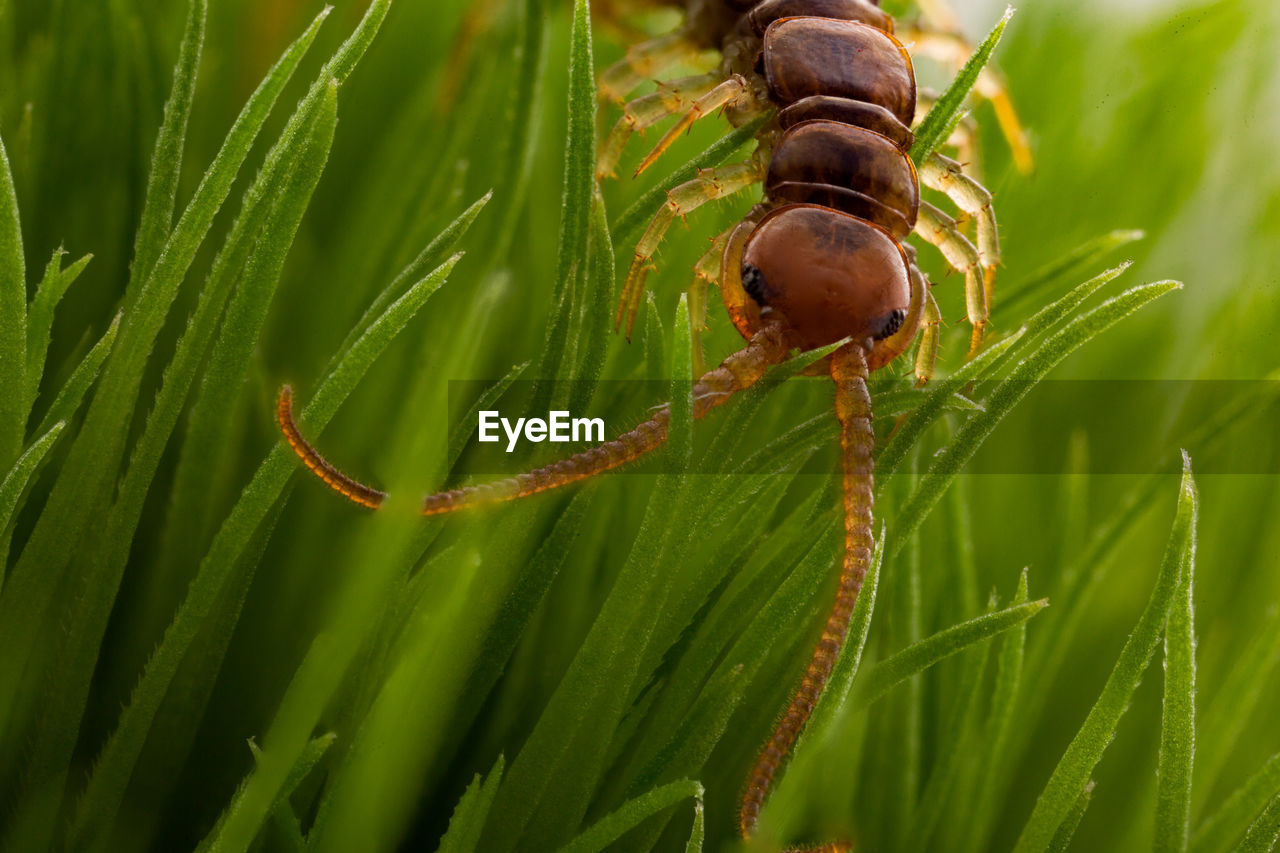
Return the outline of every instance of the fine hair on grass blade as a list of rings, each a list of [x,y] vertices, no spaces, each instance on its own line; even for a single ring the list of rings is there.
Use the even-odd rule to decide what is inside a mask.
[[[574,2],[569,67],[568,119],[558,252],[551,300],[554,308],[546,334],[546,343],[534,374],[538,379],[551,379],[559,374],[565,354],[573,355],[581,325],[573,322],[578,312],[574,309],[586,294],[589,268],[588,258],[593,200],[596,188],[595,170],[596,156],[595,126],[596,122],[596,93],[589,6],[586,0]],[[534,409],[543,408],[535,401]]]
[[[259,468],[215,536],[184,601],[146,667],[116,727],[99,756],[82,797],[76,823],[104,821],[105,828],[115,819],[126,787],[160,705],[177,670],[217,602],[226,582],[249,542],[299,466],[287,444],[280,439]],[[314,435],[321,431],[372,364],[450,274],[458,259],[457,255],[417,283],[387,309],[343,355],[302,412],[300,420]],[[242,598],[253,575],[249,571],[236,595]]]
[[[697,806],[701,805],[704,793],[703,785],[694,780],[681,780],[658,787],[625,803],[617,810],[595,824],[561,849],[561,853],[599,853],[632,829],[654,815],[687,799],[694,799]]]
[[[898,513],[905,520],[900,528],[892,531],[894,538],[889,554],[893,556],[917,529],[964,466],[1007,413],[1029,392],[1030,388],[1068,355],[1125,317],[1163,295],[1181,287],[1179,282],[1160,282],[1136,287],[1097,306],[1074,320],[1040,344],[1036,351],[1018,364],[984,401],[985,411],[972,416],[960,429],[951,445],[936,458],[916,490]]]
[[[115,598],[104,592],[118,588],[142,509],[143,500],[161,453],[148,443],[153,432],[145,432],[116,503],[111,508],[89,561],[75,582],[86,587],[63,616],[61,639],[53,658],[59,676],[47,685],[44,702],[48,710],[39,724],[28,764],[42,778],[56,778],[60,768],[69,762],[98,651]],[[324,166],[336,121],[336,82],[330,80],[315,123],[303,136],[295,180],[286,185],[251,256],[241,283],[241,293],[273,290],[298,223]],[[253,320],[242,311],[229,328],[257,339]],[[213,457],[216,447],[205,447],[206,461]],[[192,533],[189,543],[195,551],[201,546]],[[210,368],[228,369],[225,365],[214,362]],[[224,402],[223,410],[229,413],[232,404]],[[174,753],[186,752],[175,746]],[[147,426],[155,427],[155,418]],[[214,421],[206,412],[202,416]]]
[[[279,60],[243,108],[128,313],[124,317],[80,431],[67,456],[45,506],[14,569],[10,591],[0,602],[0,643],[10,652],[0,659],[0,682],[15,684],[34,649],[67,564],[96,517],[102,517],[114,486],[140,386],[154,342],[178,289],[273,104],[313,40],[316,24]],[[31,684],[0,694],[0,734],[25,730],[30,721]],[[6,756],[0,756],[0,766],[13,766]],[[24,707],[15,714],[14,703],[21,701]]]
[[[19,454],[25,430],[27,381],[25,371],[27,356],[27,292],[25,276],[25,262],[18,206],[8,154],[4,142],[0,138],[0,470],[7,470]],[[4,716],[0,713],[0,735],[3,731]]]
[[[60,268],[62,257],[67,253],[59,248],[53,254],[29,307],[27,319],[26,404],[29,413],[36,399],[40,384],[43,377],[55,309],[68,288],[86,267],[92,256],[86,255],[65,269]]]
[[[1194,853],[1220,853],[1227,850],[1237,841],[1268,802],[1280,794],[1280,752],[1270,758],[1259,770],[1227,799],[1217,810],[1196,829],[1191,839],[1190,850]]]
[[[6,563],[14,514],[34,472],[65,427],[65,421],[57,421],[22,453],[0,483],[0,591],[4,585]]]
[[[129,289],[125,297],[126,309],[137,296],[137,290],[155,265],[169,235],[176,202],[177,188],[198,69],[202,55],[209,0],[189,0],[186,24],[173,77],[172,89],[164,109],[164,116],[155,144],[140,223],[135,238],[133,266]]]
[[[1280,841],[1280,793],[1277,793],[1259,816],[1250,826],[1237,849],[1238,853],[1270,853]]]
[[[962,106],[990,59],[1014,11],[1010,6],[964,66],[948,88],[935,104],[915,131],[915,140],[909,154],[917,164],[922,163],[944,143],[957,122]]]
[[[1069,816],[1109,743],[1157,646],[1184,572],[1189,572],[1194,558],[1198,501],[1190,458],[1185,455],[1176,516],[1159,574],[1147,606],[1128,639],[1098,699],[1050,777],[1020,835],[1015,848],[1018,853],[1034,853],[1048,848],[1059,828]]]
[[[1196,744],[1196,677],[1194,611],[1195,540],[1192,538],[1166,624],[1164,640],[1164,689],[1161,740],[1158,759],[1155,841],[1153,849],[1165,853],[1180,853],[1187,849],[1190,829],[1192,779]]]
[[[491,771],[483,777],[477,773],[454,809],[446,832],[435,853],[470,853],[476,849],[495,794],[505,768],[504,758],[500,755]]]

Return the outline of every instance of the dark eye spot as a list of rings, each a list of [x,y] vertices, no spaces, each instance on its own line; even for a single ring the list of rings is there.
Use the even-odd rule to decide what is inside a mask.
[[[879,324],[879,329],[873,333],[874,339],[878,341],[889,337],[897,332],[902,326],[905,320],[906,314],[905,309],[896,309],[880,319]]]
[[[758,305],[762,306],[766,305],[766,286],[762,272],[753,265],[744,263],[742,269],[742,284],[745,291]]]

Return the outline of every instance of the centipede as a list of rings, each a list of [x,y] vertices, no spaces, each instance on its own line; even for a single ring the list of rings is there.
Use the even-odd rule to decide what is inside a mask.
[[[909,236],[937,249],[948,267],[962,276],[972,355],[982,346],[1001,248],[992,195],[960,162],[935,151],[916,164],[910,155],[917,119],[932,99],[917,86],[911,47],[936,56],[964,54],[962,37],[927,20],[902,27],[874,0],[680,0],[684,22],[673,31],[633,46],[599,77],[600,95],[622,104],[622,115],[604,139],[596,162],[599,181],[614,176],[631,138],[667,120],[675,120],[635,171],[644,172],[695,122],[720,113],[732,125],[758,122],[754,151],[746,161],[706,169],[674,188],[639,239],[621,287],[614,325],[629,337],[658,248],[670,226],[704,205],[760,185],[763,199],[717,237],[696,265],[689,305],[705,306],[704,290],[716,284],[729,320],[746,343],[710,370],[699,368],[691,392],[691,416],[700,421],[796,353],[834,347],[804,372],[828,376],[834,387],[834,415],[839,428],[844,539],[838,582],[819,640],[788,702],[745,777],[738,816],[740,835],[750,839],[757,830],[762,807],[817,703],[839,657],[873,553],[874,429],[868,377],[917,346],[913,372],[921,384],[933,375],[941,313]],[[636,427],[598,446],[514,477],[434,493],[423,498],[422,515],[434,516],[523,498],[578,483],[640,459],[665,444],[672,416],[667,403]],[[287,443],[310,471],[334,491],[356,504],[376,510],[388,496],[338,470],[306,439],[293,417],[293,391],[286,385],[278,396],[277,419]],[[1025,141],[1002,87],[988,76],[976,92],[991,99],[1018,162],[1026,159]],[[937,192],[959,210],[955,217],[922,198],[922,189]],[[662,79],[674,69],[707,61],[713,66],[694,76]],[[831,842],[805,850],[850,850],[847,842]],[[704,319],[699,309],[691,319],[696,331]],[[648,82],[654,90],[630,97]]]

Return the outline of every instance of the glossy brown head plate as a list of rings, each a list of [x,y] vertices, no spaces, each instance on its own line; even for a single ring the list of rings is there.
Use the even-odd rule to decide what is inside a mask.
[[[907,318],[912,296],[907,257],[897,242],[881,227],[845,213],[817,205],[799,204],[780,207],[765,215],[747,239],[742,253],[742,288],[758,305],[781,313],[806,348],[817,348],[846,338],[884,340],[900,330]]]

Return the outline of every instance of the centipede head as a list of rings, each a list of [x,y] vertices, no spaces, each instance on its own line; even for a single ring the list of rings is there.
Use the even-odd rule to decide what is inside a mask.
[[[741,247],[741,289],[754,305],[746,306],[746,315],[780,312],[806,349],[821,347],[846,338],[873,342],[867,365],[874,371],[902,353],[913,339],[919,324],[920,298],[913,299],[908,261],[899,244],[881,227],[842,212],[818,205],[796,204],[776,208],[757,223]]]

